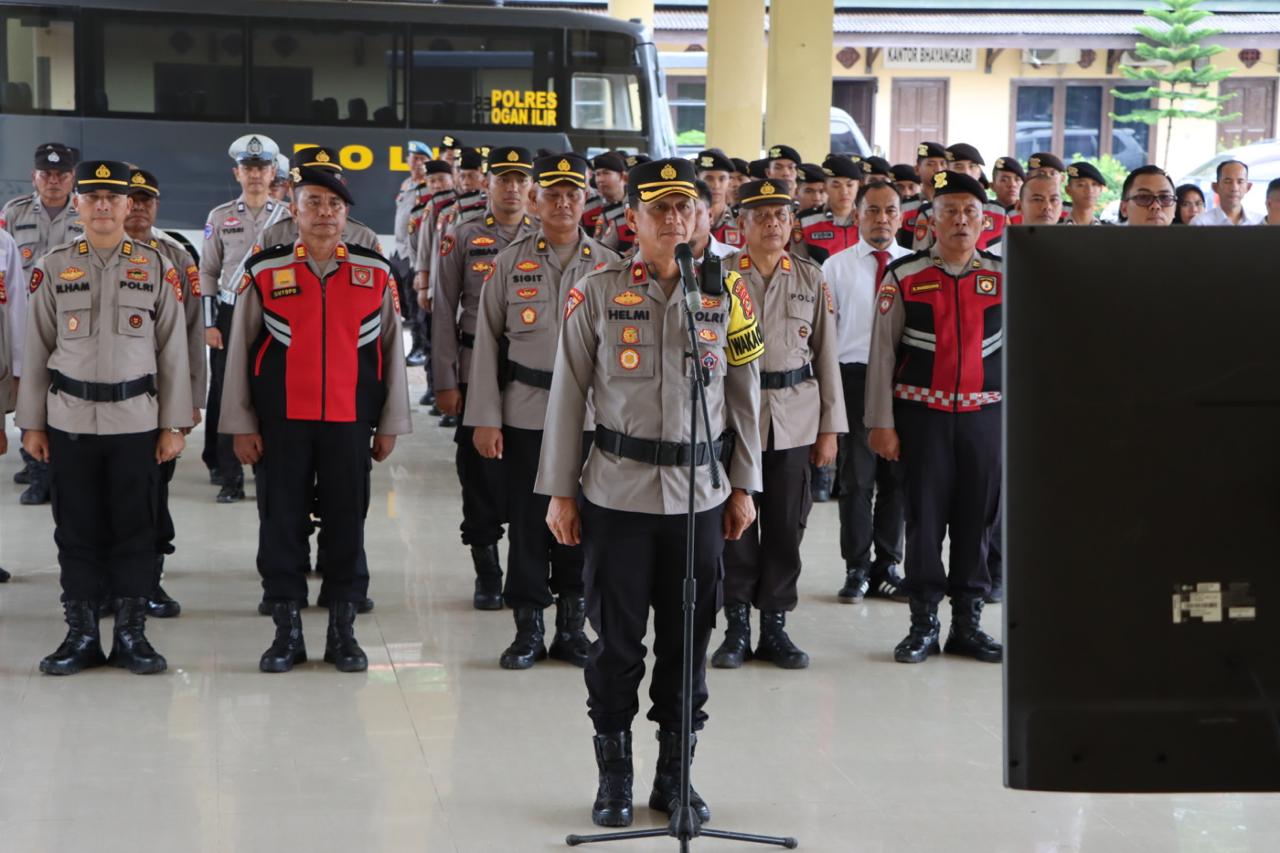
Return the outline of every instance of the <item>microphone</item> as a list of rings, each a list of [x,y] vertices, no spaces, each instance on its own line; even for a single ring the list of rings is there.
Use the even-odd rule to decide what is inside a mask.
[[[679,269],[682,287],[687,308],[692,314],[700,310],[701,302],[694,272],[692,250],[688,243],[682,242],[675,247],[674,257]]]

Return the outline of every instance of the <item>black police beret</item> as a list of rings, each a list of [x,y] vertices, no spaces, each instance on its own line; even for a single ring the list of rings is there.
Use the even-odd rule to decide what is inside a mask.
[[[425,170],[427,175],[438,174],[453,174],[453,167],[446,161],[442,160],[430,160],[425,165]]]
[[[628,170],[635,168],[638,165],[653,162],[653,158],[642,152],[634,154],[629,154],[625,156],[625,160]]]
[[[304,167],[338,173],[343,171],[337,151],[331,148],[319,146],[313,146],[299,149],[290,157],[290,167]]]
[[[75,191],[80,194],[85,194],[99,190],[105,190],[113,193],[124,194],[128,192],[129,180],[131,169],[126,163],[102,160],[92,160],[79,163],[74,168]]]
[[[1032,171],[1044,168],[1051,168],[1056,170],[1061,173],[1066,173],[1066,166],[1062,160],[1054,154],[1047,152],[1039,152],[1031,155],[1028,160],[1028,171]]]
[[[738,203],[741,208],[746,209],[773,204],[790,204],[793,200],[791,183],[785,180],[768,178],[763,180],[750,181],[741,185],[738,190]]]
[[[574,153],[566,153],[536,159],[533,164],[534,176],[539,186],[548,187],[558,183],[568,183],[583,189],[587,187],[587,174],[588,164],[585,159]]]
[[[733,164],[735,173],[745,176],[750,176],[749,164],[744,158],[730,158]]]
[[[1076,178],[1084,178],[1091,179],[1106,188],[1107,182],[1097,167],[1090,163],[1083,161],[1078,161],[1069,165],[1067,172],[1069,179]]]
[[[141,169],[133,169],[130,174],[129,186],[128,190],[129,194],[140,193],[148,195],[154,198],[159,197],[158,181],[152,172]]]
[[[799,166],[797,181],[804,183],[825,182],[826,175],[822,167],[816,164],[808,163],[804,163]]]
[[[753,178],[762,179],[766,177],[766,169],[769,161],[765,159],[752,160],[748,165],[748,175]]]
[[[460,169],[473,170],[483,170],[485,165],[485,153],[479,149],[467,147],[462,149],[458,165]]]
[[[888,160],[879,156],[870,156],[863,159],[862,164],[862,168],[865,174],[872,175],[881,175],[887,177],[892,177],[892,168]]]
[[[439,148],[442,153],[447,150],[459,150],[463,148],[463,142],[455,136],[447,134],[442,136]]]
[[[696,176],[693,164],[689,160],[682,158],[671,158],[639,163],[630,170],[627,184],[628,196],[645,203],[654,201],[671,194],[680,194],[696,199],[698,194],[694,183]]]
[[[993,178],[996,172],[1005,171],[1016,175],[1020,178],[1025,179],[1026,175],[1024,168],[1018,159],[1012,156],[1005,156],[997,159],[994,164],[992,170]]]
[[[865,174],[861,165],[845,155],[829,155],[823,162],[821,167],[825,176],[836,178],[846,178],[859,181],[864,180]]]
[[[290,175],[295,191],[305,186],[318,186],[328,189],[338,195],[349,205],[354,205],[354,199],[349,189],[341,178],[338,172],[328,168],[311,166],[296,166],[291,166]]]
[[[532,173],[533,167],[533,159],[528,149],[520,147],[506,146],[494,148],[490,151],[488,158],[489,170],[490,174],[499,175],[513,171],[520,171],[527,175]]]
[[[928,141],[918,143],[916,151],[917,161],[925,159],[936,158],[947,159],[947,149],[940,143]]]
[[[731,173],[735,171],[734,163],[722,152],[717,149],[708,149],[699,153],[694,161],[698,172],[717,170]]]
[[[921,183],[921,177],[918,173],[913,165],[907,164],[899,164],[891,166],[891,177],[896,181]]]
[[[77,149],[55,142],[41,144],[35,149],[34,162],[35,169],[45,171],[72,171],[79,158]]]
[[[627,165],[623,155],[617,152],[610,151],[599,154],[591,160],[591,165],[594,170],[606,170],[618,172],[627,172]]]
[[[965,143],[957,143],[947,147],[947,162],[968,161],[981,165],[986,165],[980,153],[975,146]]]
[[[988,199],[987,194],[979,181],[965,174],[951,171],[937,172],[933,177],[934,199],[951,194],[970,194],[984,204]]]
[[[774,145],[769,148],[765,159],[769,162],[784,159],[791,160],[798,168],[802,163],[802,159],[796,149],[786,145]]]

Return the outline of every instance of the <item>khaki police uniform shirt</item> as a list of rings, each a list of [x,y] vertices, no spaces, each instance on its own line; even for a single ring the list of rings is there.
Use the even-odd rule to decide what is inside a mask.
[[[535,231],[537,224],[530,216],[522,215],[511,240],[506,239],[492,212],[486,212],[485,217],[462,225],[441,237],[438,265],[431,274],[433,295],[431,364],[436,391],[456,389],[469,376],[472,348],[461,344],[460,335],[474,335],[481,290],[485,278],[493,268],[497,254],[508,245]]]
[[[464,425],[543,430],[549,391],[514,379],[501,389],[499,382],[499,348],[504,335],[509,344],[508,359],[525,367],[548,372],[553,370],[565,299],[569,288],[589,273],[617,259],[617,255],[579,231],[579,239],[569,263],[562,267],[556,250],[540,230],[512,243],[495,257],[493,274],[483,283],[478,314],[475,345],[472,356]]]
[[[0,324],[4,324],[0,331],[4,339],[0,346],[0,375],[21,376],[22,352],[26,319],[26,302],[28,277],[24,272],[17,244],[7,231],[0,230]],[[12,400],[9,405],[12,409]]]
[[[762,390],[760,417],[760,440],[762,448],[769,448],[769,435],[772,428],[774,451],[812,445],[820,433],[848,433],[848,426],[838,359],[835,306],[819,266],[784,252],[768,284],[746,250],[725,259],[725,269],[735,270],[744,280],[759,316],[765,346],[760,372],[785,372],[812,365],[814,376],[788,388]]]
[[[233,304],[242,273],[242,263],[256,243],[257,236],[281,204],[271,199],[255,214],[245,204],[243,195],[211,210],[204,228],[204,238],[200,261],[201,291],[207,297],[217,297],[227,304]]]
[[[271,221],[259,232],[254,248],[258,250],[278,245],[295,243],[299,235],[297,223],[287,206],[281,206]],[[341,235],[342,242],[348,245],[356,245],[382,254],[382,248],[377,234],[368,226],[358,220],[348,217]],[[247,256],[241,262],[241,275],[243,272],[243,263]]]
[[[149,243],[162,254],[179,273],[184,286],[183,312],[187,340],[188,362],[193,404],[197,408],[204,408],[206,393],[207,374],[206,351],[198,266],[190,254],[182,244],[159,229],[153,227]]]
[[[80,237],[83,232],[83,225],[70,201],[55,215],[50,216],[35,192],[10,200],[0,211],[0,226],[13,236],[19,248],[24,277],[28,279],[36,262],[47,252],[54,247]]]
[[[687,330],[683,295],[678,282],[668,297],[638,254],[633,260],[620,259],[587,276],[570,289],[565,303],[535,491],[550,496],[573,497],[581,484],[587,500],[608,509],[653,514],[681,514],[688,508],[688,466],[660,466],[615,456],[593,446],[583,467],[581,443],[588,393],[593,396],[597,429],[604,427],[638,439],[688,444],[691,409]],[[706,467],[697,469],[694,509],[700,512],[719,506],[728,498],[730,486],[758,493],[761,488],[759,353],[763,346],[752,306],[740,297],[746,287],[732,271],[726,275],[726,293],[717,297],[703,296],[695,319],[702,364],[711,377],[706,390],[712,436],[699,432],[700,440],[715,440],[727,429],[737,434],[728,474],[721,477],[721,490],[714,490]]]
[[[218,427],[219,433],[233,435],[259,433],[259,421],[252,402],[250,381],[251,349],[264,325],[262,297],[258,289],[252,282],[246,284],[236,303],[227,350],[227,361]],[[412,432],[403,339],[395,294],[395,283],[388,264],[363,256],[346,254],[347,261],[365,266],[383,263],[388,279],[381,306],[379,339],[383,352],[383,381],[386,387],[386,396],[376,432],[385,435],[404,435]],[[305,262],[317,277],[323,279],[335,272],[341,262],[336,256],[320,263],[308,255]],[[295,242],[295,258],[300,244]]]
[[[30,286],[24,372],[19,392],[17,423],[23,429],[45,430],[50,427],[72,433],[108,435],[192,426],[192,399],[182,301],[184,297],[180,274],[156,249],[126,238],[102,259],[86,240],[80,239],[52,250],[34,266]],[[113,384],[155,375],[156,395],[144,393],[122,402],[93,402],[50,391],[52,369],[73,380]]]
[[[410,225],[411,213],[426,189],[426,181],[417,181],[411,176],[403,181],[395,200],[395,210],[393,226],[394,241],[393,257],[408,259],[413,258]]]
[[[10,316],[11,311],[10,294],[13,284],[22,285],[14,279],[4,267],[0,265],[0,431],[4,428],[4,414],[13,409],[12,391],[13,369],[13,349]],[[11,246],[12,241],[5,232],[0,240],[1,245],[6,239]]]

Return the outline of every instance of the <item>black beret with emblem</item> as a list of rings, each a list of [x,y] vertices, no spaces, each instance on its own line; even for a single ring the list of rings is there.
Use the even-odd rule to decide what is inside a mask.
[[[748,175],[753,178],[758,179],[762,179],[766,177],[766,171],[769,161],[765,159],[752,160],[748,165]]]
[[[653,159],[647,154],[642,152],[638,153],[625,155],[625,162],[628,170],[635,168],[638,165],[653,162]]]
[[[475,148],[466,147],[462,149],[458,165],[460,169],[473,170],[483,170],[485,163],[485,153]]]
[[[734,173],[750,177],[749,164],[744,158],[730,158],[730,159],[734,166]]]
[[[42,143],[35,149],[34,164],[36,170],[69,172],[73,170],[78,159],[78,153],[77,149],[56,142]]]
[[[696,176],[693,164],[689,160],[681,158],[655,160],[637,165],[629,171],[627,188],[629,197],[645,203],[655,201],[669,194],[677,193],[697,199],[697,190],[694,183]]]
[[[768,179],[746,182],[738,188],[739,207],[745,209],[774,204],[790,204],[793,200],[792,193],[792,187],[789,181],[779,179],[767,178]]]
[[[798,170],[797,180],[802,183],[812,183],[821,182],[825,183],[826,175],[822,166],[810,163],[802,163]]]
[[[104,190],[119,194],[127,194],[131,169],[128,164],[116,161],[92,160],[79,163],[74,167],[75,193],[85,194],[100,190]]]
[[[948,154],[945,146],[936,142],[927,141],[918,143],[916,151],[917,159],[917,164],[920,160],[936,158],[947,159]]]
[[[967,161],[975,163],[979,165],[986,165],[980,153],[976,147],[967,143],[957,143],[947,147],[946,151],[946,155],[948,162]]]
[[[537,158],[533,164],[534,175],[539,187],[548,187],[560,183],[568,183],[583,189],[587,187],[587,174],[588,162],[574,152]]]
[[[518,171],[528,175],[532,173],[533,167],[533,159],[529,150],[521,147],[504,146],[491,149],[488,158],[489,172],[494,175],[499,175],[514,171]]]
[[[796,149],[786,145],[774,145],[768,149],[765,160],[768,162],[785,159],[790,160],[799,168],[802,163],[802,159]]]
[[[892,178],[892,167],[888,160],[879,156],[868,156],[862,162],[862,167],[865,174],[869,176],[882,176],[886,178]]]
[[[341,167],[331,168],[327,165],[328,161],[319,159],[321,154],[325,154],[325,149],[314,147],[309,149],[301,149],[295,153],[291,161],[290,178],[295,191],[305,186],[317,186],[326,188],[335,193],[349,205],[354,205],[353,195],[340,176]],[[294,161],[304,159],[308,163],[316,163],[320,165],[303,165]],[[300,158],[299,154],[305,156],[307,152],[311,152],[315,159]],[[329,153],[326,157],[333,157]]]
[[[323,170],[336,174],[342,172],[343,168],[340,163],[338,153],[335,149],[321,146],[311,146],[296,150],[290,158],[289,162],[291,168],[302,167]]]
[[[717,149],[709,149],[700,152],[695,159],[696,168],[699,173],[706,171],[723,171],[731,173],[735,171],[733,162],[722,152]]]
[[[1054,169],[1061,173],[1067,172],[1066,166],[1060,158],[1049,152],[1039,152],[1031,155],[1028,159],[1028,171],[1032,171],[1045,168]]]
[[[452,150],[457,151],[462,149],[463,145],[460,139],[450,134],[442,136],[439,148],[441,153],[448,150]]]
[[[157,199],[160,194],[158,187],[158,181],[152,172],[136,168],[131,170],[128,190],[129,194],[141,193]]]
[[[591,160],[591,166],[593,170],[605,170],[619,172],[627,172],[627,165],[623,155],[619,152],[609,151],[600,154]]]
[[[966,174],[950,171],[937,172],[933,177],[934,196],[935,202],[939,197],[952,194],[968,194],[978,199],[980,203],[984,203],[989,199],[986,192],[979,181]]]
[[[859,181],[864,180],[865,175],[861,165],[846,156],[833,154],[828,156],[822,163],[821,168],[826,177],[837,178],[846,178]]]
[[[1107,182],[1097,167],[1090,163],[1083,161],[1078,161],[1069,165],[1067,172],[1069,179],[1082,178],[1086,178],[1094,181],[1104,187],[1107,187]]]
[[[430,160],[424,164],[425,166],[425,171],[427,175],[438,174],[453,174],[453,167],[449,162],[444,160]]]
[[[994,163],[992,171],[993,176],[998,172],[1003,171],[1011,173],[1016,175],[1020,178],[1025,179],[1026,173],[1021,163],[1016,157],[1010,156],[1004,156],[997,159]]]
[[[891,176],[894,181],[904,182],[921,183],[921,178],[914,166],[909,164],[899,164],[891,166]]]

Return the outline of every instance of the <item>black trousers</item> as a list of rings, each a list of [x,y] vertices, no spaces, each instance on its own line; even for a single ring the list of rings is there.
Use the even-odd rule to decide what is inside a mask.
[[[161,467],[155,463],[156,431],[114,435],[73,434],[49,428],[51,499],[64,601],[94,601],[105,586],[121,597],[146,597],[152,593],[156,558],[158,481]]]
[[[365,514],[369,503],[372,425],[365,423],[328,423],[312,421],[279,420],[262,422],[263,456],[257,467],[257,498],[260,526],[257,562],[266,601],[303,600],[307,592],[305,573],[310,564],[309,536],[312,531],[311,510],[317,507],[322,520],[317,545],[323,551],[324,583],[331,601],[356,601],[363,597],[356,580],[358,563],[363,553]]]
[[[658,515],[611,510],[583,501],[582,538],[585,561],[584,576],[588,617],[597,635],[585,671],[589,713],[597,734],[628,730],[639,709],[638,690],[645,672],[645,638],[650,607],[654,610],[654,668],[650,691],[652,706],[647,717],[664,729],[679,730],[682,721],[683,589],[686,553],[686,516]],[[719,603],[719,570],[724,542],[722,527],[723,506],[695,515],[695,570],[696,588],[693,643],[693,728],[700,731],[707,719],[706,654]]]
[[[159,465],[160,471],[157,481],[157,510],[156,555],[169,555],[174,553],[175,549],[173,544],[176,534],[175,526],[169,508],[169,486],[175,474],[177,459]]]
[[[908,594],[915,600],[938,604],[944,597],[983,596],[991,589],[987,565],[991,530],[997,518],[1001,483],[1001,413],[999,404],[968,413],[954,414],[929,409],[921,403],[895,402],[895,420],[901,443],[901,459],[905,469],[906,539],[905,581]],[[943,539],[950,535],[949,575],[942,559]]]
[[[1003,515],[1003,501],[997,512],[996,521],[992,527],[990,541],[988,547],[988,555],[987,566],[992,586],[1002,587],[1004,578],[1003,565],[1003,548],[1002,537]]]
[[[503,460],[486,459],[479,454],[473,443],[474,428],[461,426],[461,418],[454,437],[456,445],[455,462],[462,493],[463,520],[460,526],[462,544],[470,546],[494,546],[502,537],[507,514],[505,476],[503,472]],[[459,388],[465,410],[467,384],[460,384]]]
[[[811,445],[783,450],[767,449],[762,454],[763,492],[754,498],[757,509],[757,519],[738,540],[727,540],[724,546],[724,603],[729,604],[749,604],[761,610],[793,611],[798,601],[797,584],[801,570],[800,545],[812,506],[810,453]]]
[[[508,563],[504,589],[504,600],[508,607],[544,609],[552,604],[554,596],[578,597],[583,594],[583,557],[581,548],[559,545],[547,526],[546,518],[550,497],[534,493],[543,433],[539,430],[528,430],[505,426],[503,430],[503,465],[508,501]]]
[[[227,350],[230,340],[233,307],[222,303],[218,303],[217,316],[217,327],[222,335],[224,349],[210,349],[210,382],[205,414],[205,443],[201,458],[208,469],[219,471],[228,482],[243,482],[243,468],[234,454],[234,436],[218,433],[221,399],[227,359]]]
[[[841,553],[847,568],[880,568],[902,563],[904,550],[904,513],[902,493],[903,465],[885,460],[873,453],[868,445],[869,431],[864,425],[866,364],[840,364],[849,433],[842,438],[843,454],[839,475],[841,486],[839,500],[840,540]]]

